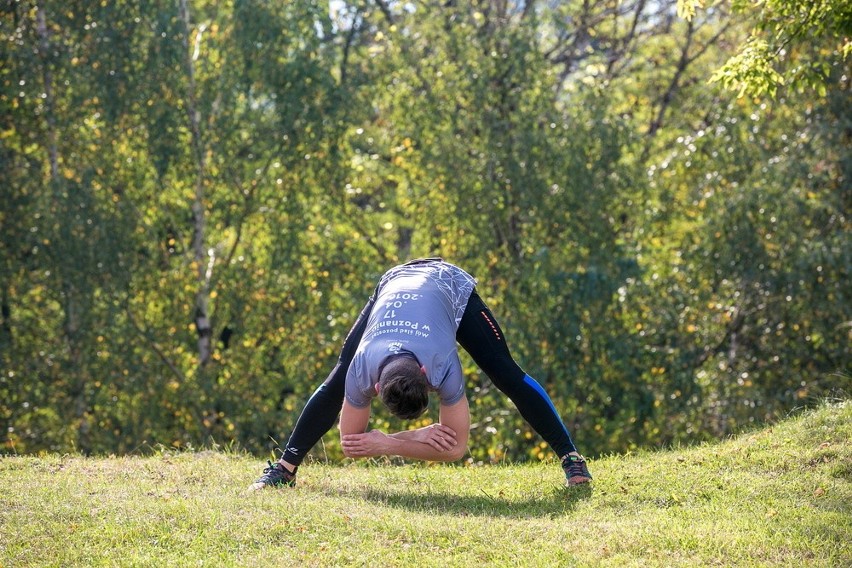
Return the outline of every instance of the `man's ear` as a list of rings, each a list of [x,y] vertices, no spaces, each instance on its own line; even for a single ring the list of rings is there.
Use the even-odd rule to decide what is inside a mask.
[[[380,383],[377,382],[374,387],[377,395],[380,394]]]

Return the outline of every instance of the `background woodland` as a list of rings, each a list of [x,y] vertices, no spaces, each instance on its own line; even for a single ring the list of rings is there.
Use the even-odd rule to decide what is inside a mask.
[[[161,445],[178,448],[225,445],[265,454],[284,441],[306,400],[334,364],[340,345],[382,271],[411,257],[440,255],[478,277],[480,293],[500,320],[516,358],[550,393],[581,448],[588,455],[717,438],[830,396],[849,397],[852,333],[849,220],[852,174],[850,84],[852,9],[845,1],[550,0],[391,1],[139,0],[5,0],[0,12],[0,452],[128,453]],[[473,419],[471,461],[542,459],[551,454],[504,398],[464,355]],[[335,435],[328,435],[317,455],[340,457]],[[378,428],[405,428],[380,412],[374,421]]]

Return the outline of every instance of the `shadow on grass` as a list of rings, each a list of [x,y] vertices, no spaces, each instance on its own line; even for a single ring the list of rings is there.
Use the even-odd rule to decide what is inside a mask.
[[[372,488],[347,492],[349,496],[393,507],[421,512],[428,512],[466,516],[499,516],[512,518],[553,517],[571,512],[580,501],[590,498],[593,490],[589,483],[579,486],[557,489],[548,494],[529,499],[513,499],[488,494],[483,491],[481,495],[463,495],[441,492],[431,492],[423,493]]]

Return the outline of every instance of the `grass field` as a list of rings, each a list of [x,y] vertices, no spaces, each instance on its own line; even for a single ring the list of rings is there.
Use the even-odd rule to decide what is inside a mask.
[[[589,463],[595,480],[591,486],[564,488],[558,463],[470,467],[372,464],[309,464],[301,469],[297,488],[242,493],[257,476],[263,464],[250,456],[216,452],[165,454],[148,457],[11,456],[0,459],[0,566],[258,566],[263,565],[356,566],[852,566],[852,401],[805,412],[780,424],[716,444],[600,459]]]

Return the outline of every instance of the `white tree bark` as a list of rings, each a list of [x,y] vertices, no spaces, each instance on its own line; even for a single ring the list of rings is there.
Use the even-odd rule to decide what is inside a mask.
[[[190,46],[191,38],[191,19],[187,0],[180,0],[179,8],[181,19],[184,25],[185,57],[185,64],[188,82],[185,102],[191,136],[192,155],[195,161],[195,189],[192,207],[193,219],[193,229],[192,250],[197,273],[197,289],[195,297],[194,320],[198,336],[197,343],[199,361],[202,367],[208,363],[212,355],[212,328],[209,315],[210,281],[215,263],[215,257],[212,249],[208,252],[205,242],[205,229],[206,213],[204,203],[204,182],[206,175],[206,158],[196,92],[195,69],[195,61],[199,56],[203,27],[198,30],[194,46]]]

